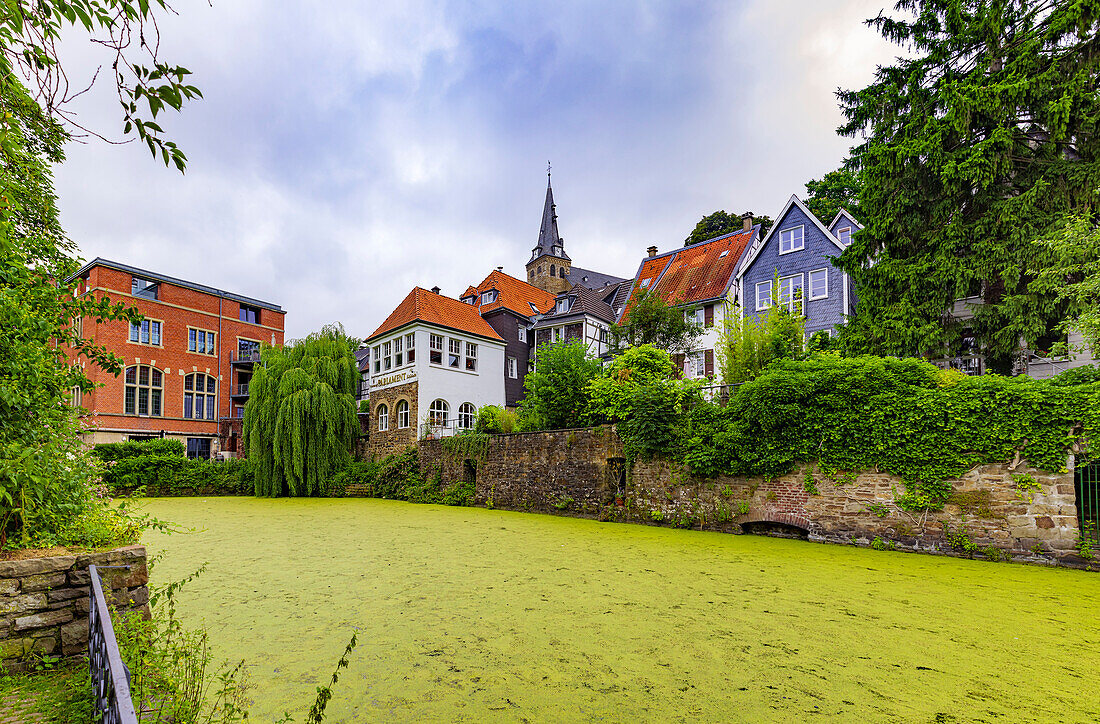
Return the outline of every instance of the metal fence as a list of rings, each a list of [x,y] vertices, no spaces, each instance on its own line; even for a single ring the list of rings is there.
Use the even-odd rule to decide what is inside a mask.
[[[131,698],[129,685],[130,675],[121,658],[114,632],[99,573],[95,565],[89,565],[91,588],[89,616],[89,665],[95,702],[95,710],[102,717],[98,720],[104,724],[137,724],[138,720]]]
[[[1100,460],[1080,461],[1075,468],[1075,489],[1080,529],[1080,535],[1082,539],[1092,541],[1095,545],[1100,545]]]

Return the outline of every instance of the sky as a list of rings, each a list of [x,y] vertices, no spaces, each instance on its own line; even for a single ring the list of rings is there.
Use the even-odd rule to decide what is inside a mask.
[[[314,3],[249,0],[180,0],[161,24],[161,59],[187,67],[204,97],[161,123],[190,158],[185,175],[154,161],[144,147],[81,139],[69,144],[66,162],[54,171],[63,225],[85,259],[102,257],[282,305],[288,340],[338,321],[353,335],[368,336],[414,286],[437,287],[454,298],[498,266],[520,279],[537,238],[550,161],[560,234],[575,266],[631,277],[650,244],[664,251],[680,245],[699,219],[717,209],[774,216],[792,194],[805,195],[804,183],[839,167],[853,141],[835,134],[842,120],[834,94],[837,88],[861,88],[899,52],[862,23],[890,5],[862,0],[815,1],[485,2],[431,0]],[[100,81],[70,106],[82,123],[111,138],[120,138],[121,115],[113,88]],[[86,37],[71,33],[63,44],[63,59],[74,86],[110,62]]]

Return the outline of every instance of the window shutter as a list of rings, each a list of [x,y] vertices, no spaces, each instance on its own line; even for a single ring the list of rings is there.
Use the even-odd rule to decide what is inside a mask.
[[[678,377],[682,377],[683,369],[684,371],[685,355],[683,354],[673,354],[672,357],[673,362],[680,374],[679,373]]]
[[[707,349],[705,352],[705,375],[711,378],[714,374],[714,353],[712,349]],[[712,309],[708,306],[708,310]]]
[[[714,323],[714,305],[705,305],[705,327],[712,327]]]

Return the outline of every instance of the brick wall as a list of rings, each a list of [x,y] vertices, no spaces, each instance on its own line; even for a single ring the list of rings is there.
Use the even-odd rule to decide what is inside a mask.
[[[148,615],[148,572],[145,547],[130,546],[110,551],[87,554],[47,557],[13,561],[0,561],[0,668],[13,672],[25,670],[34,654],[77,655],[86,652],[90,598],[89,565],[124,567],[101,571],[105,594],[110,602],[124,610],[138,610]]]
[[[380,458],[393,453],[399,452],[407,447],[416,443],[419,417],[418,402],[418,381],[372,391],[370,399],[369,436],[365,444],[364,457]],[[401,400],[408,401],[410,408],[409,428],[399,428],[396,412],[396,403]],[[377,412],[381,404],[387,405],[389,419],[387,431],[379,431],[378,426]]]
[[[981,465],[952,482],[953,493],[943,510],[918,515],[899,509],[893,500],[905,487],[898,477],[874,470],[830,478],[813,463],[771,481],[760,477],[695,478],[679,465],[662,460],[636,463],[624,482],[619,478],[622,444],[612,427],[491,436],[487,457],[476,469],[476,504],[499,508],[738,533],[763,528],[800,532],[811,540],[860,545],[885,545],[903,549],[958,555],[1000,557],[1006,552],[1016,559],[1080,566],[1088,563],[1076,555],[1078,523],[1072,472],[1054,473],[1029,467],[1026,463]],[[422,463],[439,464],[438,441],[420,444]],[[444,482],[456,481],[464,473],[460,466],[443,464]],[[1040,486],[1035,492],[1020,488],[1015,481],[1026,474]]]

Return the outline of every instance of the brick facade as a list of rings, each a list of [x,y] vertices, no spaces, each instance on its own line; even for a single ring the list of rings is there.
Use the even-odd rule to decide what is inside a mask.
[[[409,383],[372,391],[370,399],[371,413],[369,417],[370,425],[365,451],[367,457],[381,458],[400,451],[417,442],[418,421],[420,420],[418,405],[419,381]],[[397,404],[401,401],[408,402],[410,409],[409,426],[404,428],[398,427],[398,420],[396,412]],[[388,417],[387,431],[378,430],[378,412],[381,405],[386,405]]]
[[[147,365],[163,373],[161,415],[125,414],[125,373],[116,377],[92,365],[86,366],[86,374],[99,387],[78,401],[88,411],[86,439],[90,444],[125,440],[138,435],[211,439],[211,454],[227,447],[241,448],[236,426],[225,426],[226,433],[233,433],[233,439],[220,436],[220,420],[237,418],[247,400],[246,387],[252,371],[252,361],[235,361],[242,340],[269,345],[283,345],[284,312],[274,305],[245,298],[183,282],[158,281],[157,300],[131,294],[131,282],[135,276],[156,281],[165,277],[97,259],[81,271],[78,292],[136,307],[148,320],[160,322],[160,344],[131,342],[129,323],[121,319],[83,326],[83,335],[124,359],[124,366]],[[216,411],[214,419],[196,419],[184,417],[184,388],[186,376],[195,372],[217,378],[215,397]],[[216,334],[213,354],[189,351],[189,330]],[[259,317],[255,323],[240,320],[242,304],[258,311]]]

